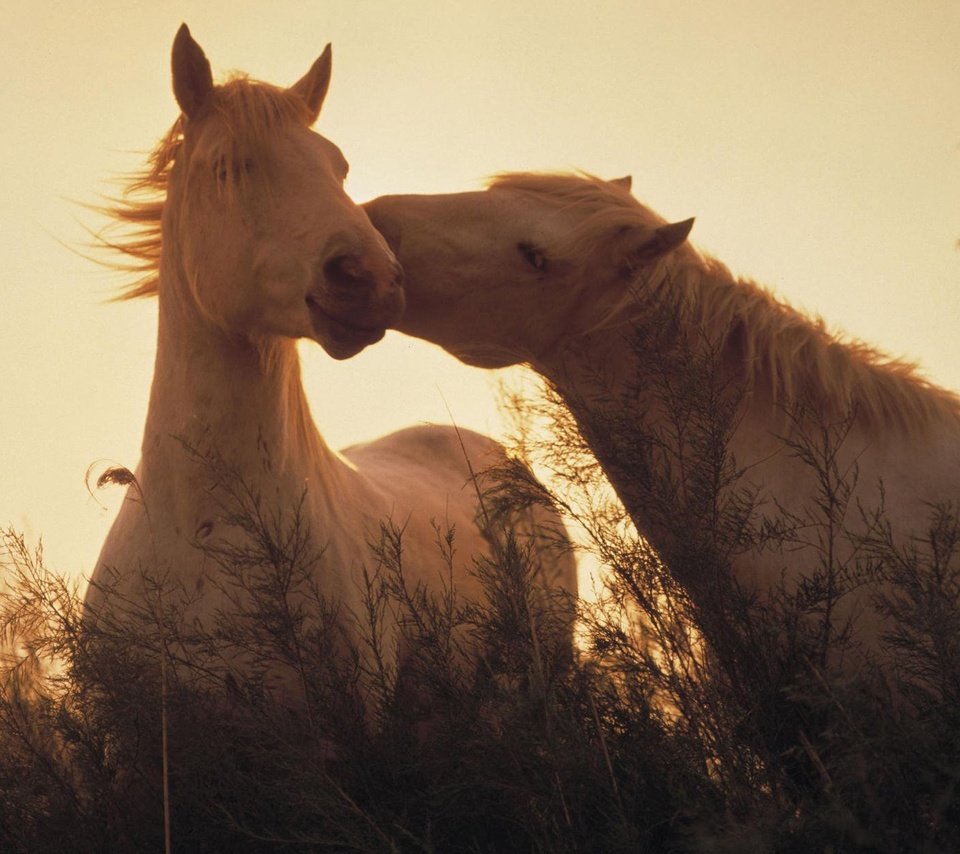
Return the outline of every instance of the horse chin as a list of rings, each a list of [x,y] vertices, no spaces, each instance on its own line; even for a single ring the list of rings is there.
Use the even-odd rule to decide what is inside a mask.
[[[338,361],[346,360],[356,355],[368,346],[379,341],[385,333],[381,331],[377,336],[368,335],[365,340],[355,340],[349,341],[329,335],[315,339],[329,356]]]
[[[333,358],[337,360],[349,359],[370,345],[378,342],[384,337],[386,329],[382,326],[364,326],[334,316],[326,312],[315,303],[311,303],[310,308],[312,331],[311,337]]]
[[[501,349],[480,345],[459,345],[450,347],[444,345],[445,349],[460,361],[472,367],[487,369],[495,369],[502,368],[517,364],[522,360],[513,356]]]

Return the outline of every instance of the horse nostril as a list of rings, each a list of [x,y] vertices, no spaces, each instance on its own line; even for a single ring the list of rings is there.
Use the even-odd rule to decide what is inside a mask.
[[[348,287],[368,284],[370,279],[370,273],[363,264],[359,256],[346,254],[333,257],[324,264],[324,274],[327,279],[335,284]]]

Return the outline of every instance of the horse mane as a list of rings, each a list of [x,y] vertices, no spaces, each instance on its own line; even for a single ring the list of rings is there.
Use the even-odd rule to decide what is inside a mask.
[[[725,265],[686,244],[653,267],[640,270],[642,278],[604,313],[603,328],[629,323],[640,302],[652,298],[661,305],[675,307],[681,324],[703,334],[722,355],[744,372],[746,390],[765,392],[775,404],[788,406],[799,403],[818,406],[832,417],[842,418],[851,412],[859,424],[871,428],[894,427],[910,434],[943,420],[960,422],[960,397],[922,378],[915,363],[891,357],[862,341],[847,339],[829,329],[821,317],[805,315],[750,279],[736,278]],[[656,227],[666,221],[634,199],[627,189],[585,173],[544,174],[524,172],[496,175],[490,183],[490,189],[508,189],[551,196],[563,204],[580,204],[594,208],[563,241],[565,253],[582,252],[622,225]]]
[[[114,299],[120,301],[157,295],[162,251],[162,221],[172,168],[184,151],[184,136],[188,123],[205,124],[204,147],[210,156],[220,158],[224,166],[216,180],[218,193],[229,195],[241,189],[246,173],[236,167],[266,149],[271,135],[279,126],[292,123],[308,125],[311,119],[310,111],[303,99],[291,90],[254,80],[238,73],[214,89],[212,101],[198,118],[191,122],[182,114],[149,155],[144,168],[126,177],[120,197],[94,209],[111,220],[107,227],[94,235],[96,246],[114,256],[102,262],[111,268],[134,277]]]
[[[910,435],[938,422],[960,420],[960,398],[952,392],[934,384],[921,375],[915,363],[890,356],[874,346],[831,330],[819,315],[809,316],[776,297],[770,290],[748,279],[735,277],[725,265],[715,259],[688,253],[682,257],[672,286],[682,294],[680,310],[732,361],[743,368],[747,388],[766,392],[774,403],[811,405],[837,419],[851,414],[864,428],[894,427]]]
[[[516,190],[550,195],[573,202],[580,201],[594,202],[600,200],[618,202],[628,207],[642,207],[641,203],[634,198],[628,190],[613,182],[607,181],[585,171],[578,170],[569,172],[546,172],[526,171],[497,173],[488,179],[487,186],[492,189],[499,188]]]

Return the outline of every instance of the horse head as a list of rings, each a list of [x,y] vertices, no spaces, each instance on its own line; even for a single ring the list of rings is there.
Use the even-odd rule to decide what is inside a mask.
[[[171,265],[177,298],[187,309],[183,316],[198,316],[228,333],[256,341],[275,336],[313,338],[335,359],[348,358],[382,337],[386,328],[398,322],[405,303],[398,261],[361,208],[352,202],[343,188],[349,165],[338,146],[312,130],[329,88],[332,52],[329,45],[299,82],[285,89],[239,77],[215,86],[207,57],[183,25],[175,38],[172,54],[173,91],[183,114],[154,158],[153,182],[165,182],[166,196],[163,206],[163,263]]]
[[[547,175],[520,173],[499,176],[486,191],[453,194],[385,196],[366,203],[367,213],[399,256],[405,272],[407,308],[397,328],[404,332],[437,343],[467,363],[490,368],[534,360],[566,340],[599,329],[642,288],[643,276],[685,242],[694,220],[669,224],[631,197],[629,178],[607,181],[580,175]]]

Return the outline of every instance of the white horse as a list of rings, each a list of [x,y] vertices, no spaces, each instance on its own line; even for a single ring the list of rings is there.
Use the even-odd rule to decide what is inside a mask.
[[[895,546],[907,549],[930,531],[931,505],[960,498],[960,400],[918,377],[911,365],[886,359],[867,345],[841,341],[752,282],[733,277],[724,265],[697,252],[685,242],[693,220],[670,224],[631,197],[629,178],[609,182],[583,175],[507,174],[494,179],[487,191],[431,196],[386,196],[365,205],[372,221],[388,240],[405,268],[408,307],[397,328],[440,345],[466,363],[489,368],[525,362],[546,378],[564,399],[637,527],[669,565],[696,540],[695,512],[685,519],[682,432],[696,422],[697,412],[686,412],[683,424],[665,400],[664,390],[688,388],[700,369],[712,372],[715,388],[732,390],[728,449],[739,477],[724,489],[714,510],[729,509],[734,489],[752,492],[759,506],[753,516],[785,518],[786,540],[774,555],[749,545],[732,549],[732,570],[745,589],[763,594],[783,582],[795,592],[816,573],[832,584],[830,573],[845,573],[853,590],[831,605],[824,624],[828,635],[852,625],[865,650],[877,651],[884,626],[872,595],[880,588],[852,577],[857,560],[866,556],[864,538],[877,534],[876,511],[883,504]],[[834,498],[823,505],[824,484],[802,456],[832,447],[818,465],[833,481]],[[675,561],[689,570],[679,581],[706,602],[710,579],[698,576],[689,561]]]
[[[139,467],[93,573],[85,605],[92,619],[173,590],[187,623],[212,631],[218,615],[236,607],[216,556],[227,546],[243,550],[244,534],[231,520],[231,493],[241,483],[263,519],[305,523],[318,562],[311,565],[311,587],[343,613],[363,613],[364,569],[375,569],[374,544],[387,521],[402,529],[402,556],[407,582],[437,592],[447,572],[436,531],[456,530],[453,583],[466,599],[481,597],[481,585],[471,572],[473,557],[492,553],[471,475],[504,460],[503,447],[480,434],[439,426],[416,426],[336,454],[316,431],[302,387],[296,339],[311,338],[337,360],[353,356],[397,322],[405,304],[399,265],[386,244],[342,188],[349,164],[337,146],[311,130],[327,91],[332,64],[329,45],[301,81],[286,90],[240,77],[215,86],[206,56],[183,25],[172,46],[173,89],[182,114],[113,215],[133,233],[111,245],[125,253],[125,265],[144,274],[124,296],[159,298],[159,326],[156,362]],[[543,554],[541,582],[576,591],[575,568],[571,554]],[[385,625],[384,652],[388,659],[399,642],[396,622]]]

